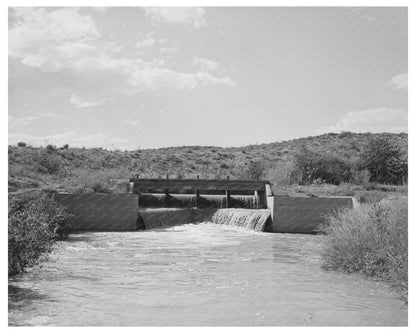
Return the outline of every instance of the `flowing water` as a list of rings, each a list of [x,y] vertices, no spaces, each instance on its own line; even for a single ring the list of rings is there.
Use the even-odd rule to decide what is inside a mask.
[[[277,325],[281,326],[348,325],[407,325],[407,309],[386,284],[367,280],[360,275],[349,275],[321,270],[320,260],[321,236],[311,235],[263,233],[210,223],[201,223],[133,232],[91,232],[71,235],[68,241],[58,243],[50,259],[27,273],[9,278],[9,325],[68,325],[183,326],[228,326]]]
[[[263,231],[265,227],[267,220],[270,218],[271,214],[270,210],[266,209],[232,209],[221,209],[216,211],[213,215],[210,220],[214,223],[224,225],[235,226],[240,227],[246,229],[258,231]]]

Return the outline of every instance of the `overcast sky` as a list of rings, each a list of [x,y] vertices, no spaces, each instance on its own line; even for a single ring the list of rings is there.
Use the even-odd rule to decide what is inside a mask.
[[[131,149],[186,145],[242,146],[249,144],[266,143],[331,132],[351,131],[358,132],[407,132],[407,8],[195,8],[138,8],[17,8],[9,10],[9,144],[23,141],[36,145],[52,144],[61,145]]]

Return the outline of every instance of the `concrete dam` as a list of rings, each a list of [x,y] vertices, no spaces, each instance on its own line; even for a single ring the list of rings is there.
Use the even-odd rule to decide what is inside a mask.
[[[340,209],[352,208],[355,199],[351,197],[281,197],[273,196],[270,181],[187,179],[143,179],[136,177],[129,180],[129,193],[119,194],[74,194],[58,193],[54,194],[55,200],[59,202],[73,215],[71,229],[81,231],[131,231],[173,226],[190,223],[210,222],[218,224],[234,226],[258,231],[290,233],[316,233],[320,225],[326,222],[326,217]]]

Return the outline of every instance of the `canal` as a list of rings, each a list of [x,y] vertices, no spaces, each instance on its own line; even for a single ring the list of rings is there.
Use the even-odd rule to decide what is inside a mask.
[[[320,253],[322,236],[311,235],[264,233],[207,223],[201,223],[133,232],[90,232],[71,235],[67,241],[59,242],[48,260],[22,274],[9,278],[9,325],[92,326],[250,326],[274,325],[279,326],[372,325],[407,326],[407,308],[385,283],[372,281],[358,274],[347,275],[321,269]]]

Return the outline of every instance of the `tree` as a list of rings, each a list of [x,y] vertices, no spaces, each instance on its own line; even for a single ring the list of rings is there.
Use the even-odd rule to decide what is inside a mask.
[[[19,147],[26,147],[26,143],[24,142],[18,142],[17,145]]]
[[[401,184],[407,180],[408,167],[407,162],[407,157],[402,152],[400,148],[392,139],[387,136],[381,136],[370,139],[361,156],[363,165],[370,173],[370,181],[385,184]]]
[[[245,165],[243,173],[243,178],[253,180],[260,180],[265,174],[265,165],[263,161],[259,160],[252,160],[254,161],[250,161]]]
[[[332,153],[324,153],[311,150],[304,146],[295,155],[295,167],[292,174],[292,178],[298,179],[300,184],[309,184],[315,181],[320,181],[331,184],[338,185],[342,182],[347,182],[351,180],[353,167],[351,162]]]

